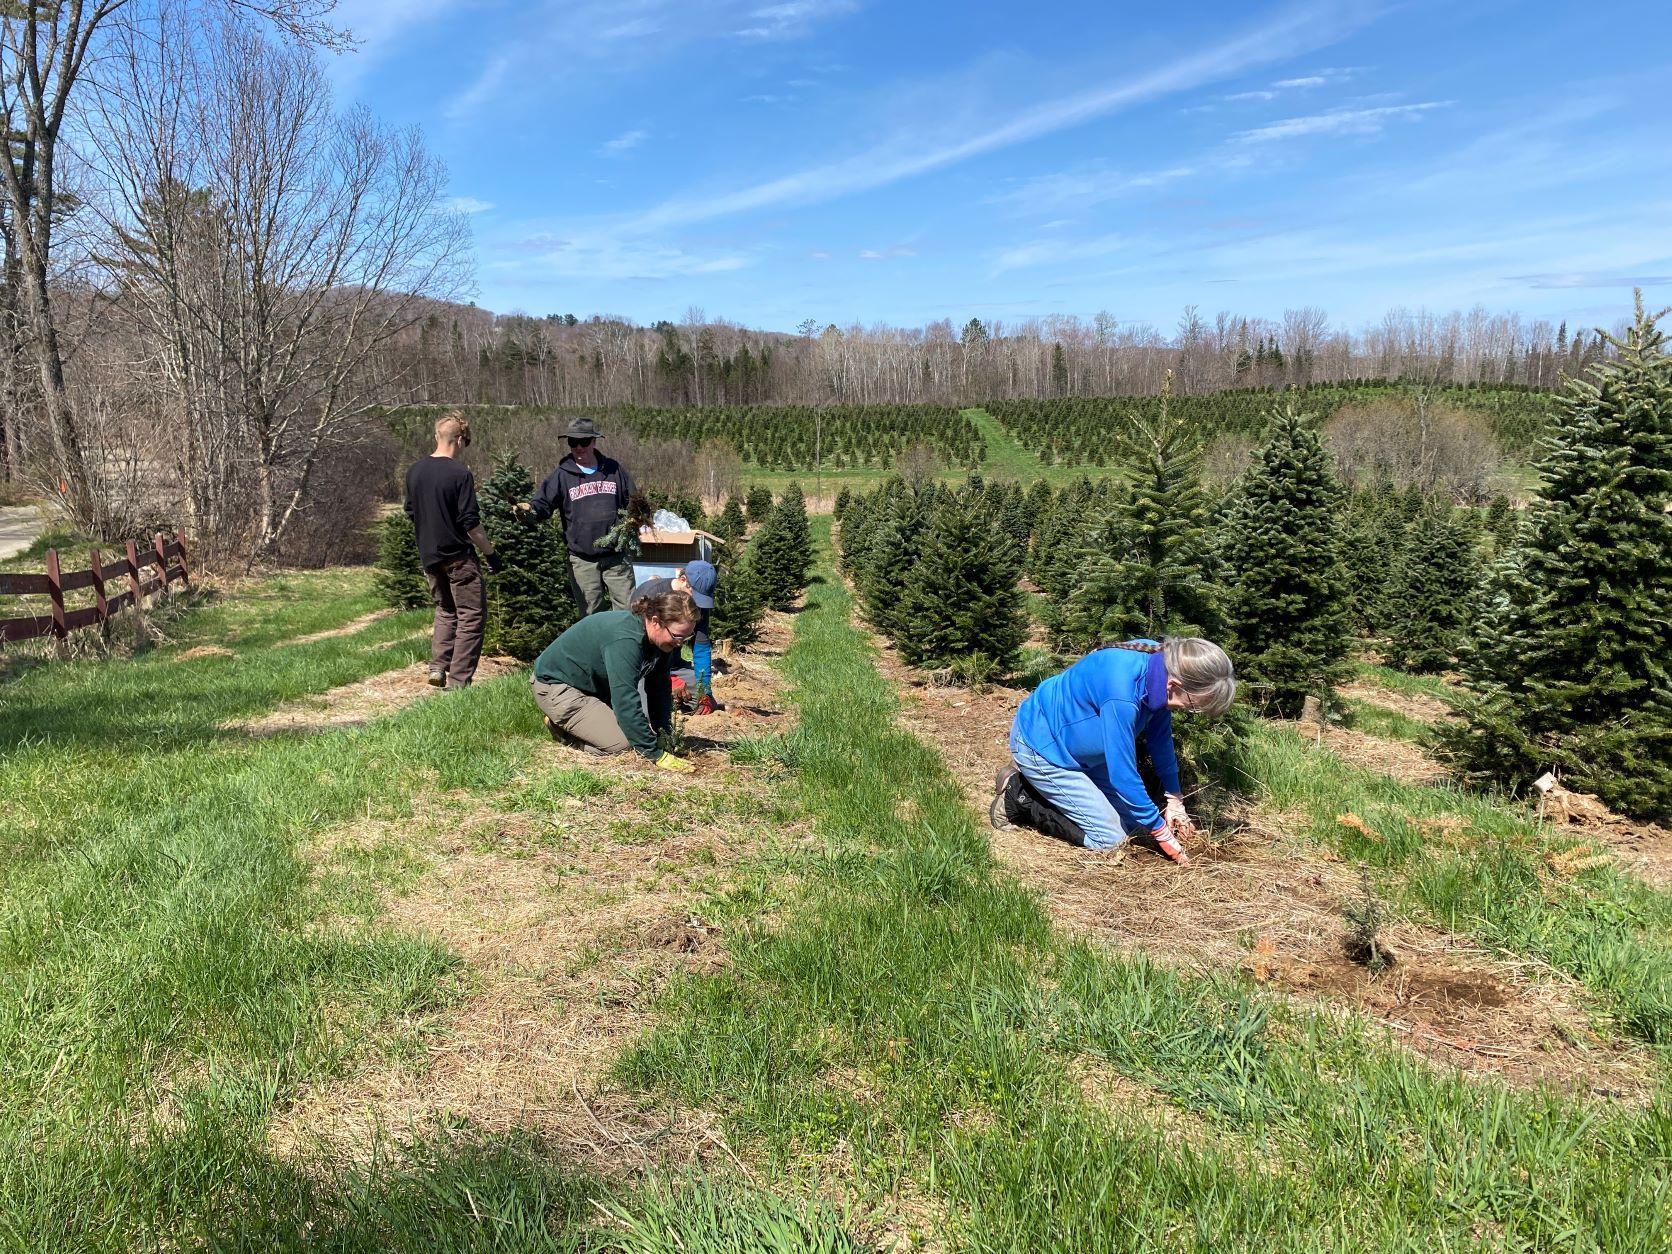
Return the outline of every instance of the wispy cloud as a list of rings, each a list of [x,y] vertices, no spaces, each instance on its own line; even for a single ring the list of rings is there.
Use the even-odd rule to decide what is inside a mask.
[[[607,154],[620,154],[637,147],[649,137],[649,132],[642,129],[633,129],[607,141],[602,146],[600,150]]]
[[[639,233],[765,209],[823,202],[889,185],[991,153],[1327,44],[1368,20],[1373,11],[1364,4],[1316,4],[1292,8],[1250,32],[1121,81],[1025,108],[1007,120],[984,126],[961,127],[956,135],[919,129],[902,132],[870,150],[736,190],[676,197],[620,224],[623,230]]]
[[[999,253],[994,259],[994,274],[1009,270],[1070,262],[1081,262],[1108,257],[1130,246],[1133,241],[1128,237],[1116,233],[1088,239],[1076,240],[1036,240],[1009,248]]]
[[[894,245],[884,250],[872,249],[864,249],[859,251],[857,255],[859,259],[869,261],[884,261],[892,259],[914,257],[918,255],[916,249],[905,245]]]
[[[1316,135],[1354,135],[1365,136],[1378,134],[1391,122],[1399,120],[1414,120],[1431,111],[1448,107],[1452,101],[1429,101],[1420,103],[1362,109],[1339,109],[1311,115],[1285,119],[1235,134],[1231,142],[1247,144],[1267,143]]]
[[[1100,163],[1092,163],[1068,170],[1036,177],[1011,190],[988,198],[988,202],[1022,215],[1082,211],[1123,197],[1132,193],[1153,190],[1200,173],[1196,164],[1175,166],[1153,171],[1134,173],[1111,169]],[[1237,164],[1248,164],[1250,158],[1239,156]]]
[[[623,239],[600,234],[580,233],[564,236],[542,233],[518,241],[513,251],[520,255],[495,261],[488,268],[518,273],[519,278],[536,277],[614,281],[653,280],[716,274],[740,270],[753,263],[749,256],[733,251],[704,256],[673,245]]]
[[[1616,288],[1672,286],[1672,274],[1630,274],[1582,271],[1565,273],[1535,274],[1508,276],[1509,281],[1524,283],[1531,288],[1542,289]]]
[[[1286,78],[1272,82],[1266,88],[1246,90],[1218,97],[1221,103],[1267,103],[1278,99],[1287,92],[1301,91],[1345,82],[1363,72],[1363,67],[1327,67],[1305,75]],[[1211,104],[1192,106],[1187,112],[1206,112],[1216,107]]]
[[[518,20],[514,34],[487,57],[476,77],[446,105],[445,115],[454,120],[470,119],[515,81],[544,82],[547,67],[558,55],[567,67],[626,74],[695,42],[707,40],[788,40],[808,36],[821,22],[858,10],[861,0],[793,0],[764,4],[757,0],[546,0]],[[457,4],[460,0],[360,0],[394,9],[407,2],[419,7]]]
[[[827,19],[852,13],[860,7],[859,0],[784,0],[754,8],[745,15],[749,24],[735,32],[739,37],[754,40],[772,40],[798,37],[813,25]]]
[[[472,215],[488,211],[495,207],[493,203],[467,196],[461,196],[452,198],[446,202],[446,207],[452,211]]]

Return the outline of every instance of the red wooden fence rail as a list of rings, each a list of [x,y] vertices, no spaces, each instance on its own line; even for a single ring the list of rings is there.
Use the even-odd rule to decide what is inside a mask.
[[[0,642],[27,640],[51,635],[62,644],[70,632],[96,625],[108,634],[110,618],[130,607],[143,610],[146,599],[157,592],[166,593],[173,582],[189,586],[186,545],[177,531],[170,540],[157,532],[150,547],[142,554],[134,541],[127,541],[125,556],[105,563],[98,549],[90,550],[90,569],[63,572],[57,550],[46,552],[46,574],[0,574],[0,596],[46,595],[50,602],[50,614],[0,619]],[[64,593],[84,588],[93,589],[94,604],[73,610],[65,610]],[[127,590],[113,597],[107,594],[106,581],[127,576]],[[154,566],[155,574],[145,573]]]

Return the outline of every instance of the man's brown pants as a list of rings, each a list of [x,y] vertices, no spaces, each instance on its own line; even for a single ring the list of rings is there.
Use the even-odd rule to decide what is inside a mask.
[[[485,624],[485,586],[476,556],[472,554],[424,571],[435,610],[430,671],[444,675],[447,688],[467,686],[472,682],[482,650]]]

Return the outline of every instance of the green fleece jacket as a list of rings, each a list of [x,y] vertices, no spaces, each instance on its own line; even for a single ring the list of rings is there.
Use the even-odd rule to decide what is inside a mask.
[[[609,704],[627,741],[648,759],[659,757],[655,733],[671,724],[670,658],[647,639],[644,620],[629,611],[605,611],[586,616],[562,633],[534,662],[534,676],[543,683],[567,685]],[[639,688],[643,681],[646,701],[641,704]]]

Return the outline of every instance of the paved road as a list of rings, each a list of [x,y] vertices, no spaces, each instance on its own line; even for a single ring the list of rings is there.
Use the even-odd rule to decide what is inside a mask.
[[[28,547],[42,533],[43,527],[40,512],[32,506],[0,507],[0,561],[8,558]]]

